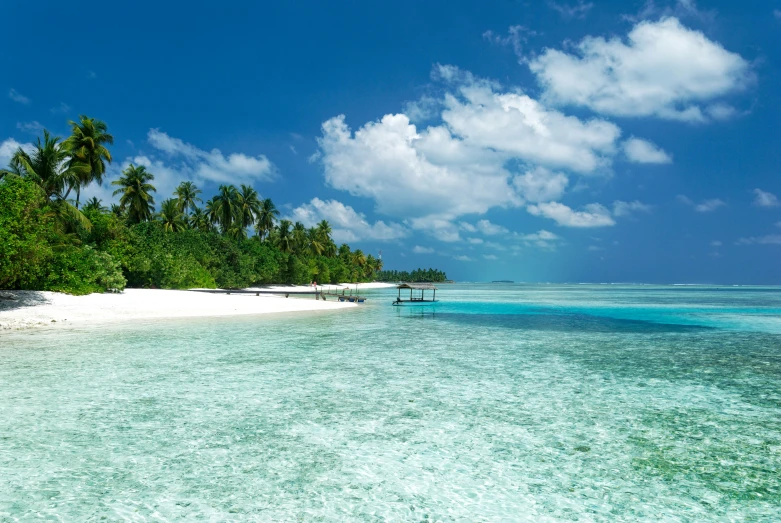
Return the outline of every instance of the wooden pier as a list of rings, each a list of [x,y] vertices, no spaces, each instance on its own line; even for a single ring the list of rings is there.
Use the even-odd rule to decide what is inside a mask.
[[[254,294],[255,296],[266,295],[284,295],[287,299],[290,295],[299,296],[314,296],[315,299],[321,299],[325,301],[330,297],[338,301],[356,303],[362,303],[366,301],[367,297],[356,294],[352,294],[352,290],[344,289],[330,289],[316,288],[310,291],[277,289],[276,290],[266,289],[198,289],[192,291],[216,294]]]

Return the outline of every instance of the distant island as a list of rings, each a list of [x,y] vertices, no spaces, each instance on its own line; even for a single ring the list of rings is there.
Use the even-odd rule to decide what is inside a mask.
[[[512,284],[515,283],[514,281],[510,280],[495,280],[490,283],[508,283]]]
[[[82,115],[78,121],[70,121],[71,135],[64,140],[45,131],[29,151],[19,147],[6,168],[0,168],[0,289],[59,291],[78,295],[96,292],[120,291],[127,287],[162,289],[215,288],[242,288],[262,284],[296,284],[382,281],[446,281],[445,273],[435,269],[417,269],[411,272],[383,271],[383,260],[333,241],[331,225],[325,219],[309,229],[302,223],[280,218],[280,212],[270,198],[262,198],[252,186],[221,184],[214,196],[203,202],[201,190],[191,181],[182,181],[171,196],[156,204],[155,174],[144,166],[130,164],[112,184],[119,203],[108,206],[95,197],[80,203],[81,191],[92,183],[102,184],[112,157],[109,147],[115,141],[104,122]]]

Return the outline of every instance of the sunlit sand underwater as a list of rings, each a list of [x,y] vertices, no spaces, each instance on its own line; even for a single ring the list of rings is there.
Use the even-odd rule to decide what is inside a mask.
[[[373,291],[366,305],[345,311],[256,317],[163,321],[75,329],[57,328],[0,334],[0,520],[266,521],[781,521],[781,288],[506,285],[441,285],[436,306],[390,307],[395,291]]]

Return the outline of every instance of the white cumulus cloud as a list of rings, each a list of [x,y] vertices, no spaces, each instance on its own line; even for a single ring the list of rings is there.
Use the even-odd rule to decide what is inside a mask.
[[[735,242],[739,245],[781,245],[781,235],[769,235],[757,237],[752,237],[742,238]]]
[[[549,0],[548,5],[562,16],[566,20],[576,18],[584,18],[589,11],[593,8],[594,4],[591,2],[584,2],[584,0],[579,0],[574,4],[570,4],[555,2],[553,0]]]
[[[543,229],[536,233],[523,235],[519,235],[520,239],[527,241],[555,241],[560,239],[560,237],[553,233]]]
[[[615,222],[611,216],[610,211],[605,207],[599,204],[588,204],[580,211],[576,211],[561,203],[555,202],[551,202],[528,206],[527,209],[532,215],[545,217],[554,220],[558,225],[566,227],[585,228],[611,226],[615,225]]]
[[[626,156],[631,162],[649,164],[667,164],[672,163],[672,158],[664,151],[653,143],[645,140],[635,138],[631,138],[622,144],[623,149]]]
[[[192,179],[199,181],[212,181],[216,183],[244,184],[250,184],[257,181],[268,181],[274,178],[276,171],[275,167],[265,155],[253,156],[240,153],[233,153],[226,156],[218,148],[207,152],[157,129],[150,129],[147,136],[150,144],[155,148],[167,154],[177,164],[174,168],[183,173],[183,178]]]
[[[12,157],[20,147],[27,151],[31,151],[34,146],[30,143],[21,143],[12,138],[9,138],[0,143],[0,169],[6,169]]]
[[[14,89],[13,88],[8,91],[8,96],[12,101],[26,105],[29,104],[31,100]]]
[[[413,248],[413,252],[417,254],[430,254],[434,252],[433,248],[422,247],[422,246],[417,245]]]
[[[431,108],[436,108],[439,121],[426,126],[417,126],[407,114],[388,114],[376,121],[370,121],[353,131],[342,114],[323,122],[316,161],[322,162],[327,183],[334,188],[374,200],[377,213],[406,219],[414,229],[424,229],[446,241],[457,241],[459,227],[452,222],[462,216],[472,214],[481,215],[493,208],[511,208],[533,203],[557,200],[563,195],[569,182],[568,172],[580,175],[609,173],[611,164],[618,152],[617,141],[622,131],[615,125],[602,119],[582,120],[549,108],[517,90],[504,90],[494,82],[480,79],[453,66],[437,65],[432,76],[445,84],[445,94],[439,99],[425,98],[426,116],[431,117]],[[416,106],[411,112],[419,117],[420,108]]]
[[[720,199],[708,199],[694,206],[695,211],[703,213],[712,212],[718,209],[727,205],[725,202]]]
[[[728,51],[718,43],[708,39],[703,33],[684,27],[677,18],[667,17],[655,22],[643,21],[636,24],[625,39],[588,36],[576,45],[576,52],[571,54],[555,49],[547,49],[528,63],[545,91],[545,98],[555,103],[585,106],[599,113],[620,116],[655,116],[661,118],[694,122],[707,121],[707,104],[743,88],[753,79],[749,63],[738,54]],[[718,115],[725,115],[725,103],[720,102],[714,111]]]
[[[485,235],[494,235],[505,234],[509,232],[505,227],[492,223],[488,220],[484,219],[477,222],[476,225],[477,230],[478,230]]]
[[[37,121],[32,121],[30,122],[17,122],[16,128],[22,131],[33,134],[41,134],[45,127]]]
[[[627,202],[618,200],[613,203],[613,214],[617,217],[627,216],[637,212],[642,212],[647,213],[652,210],[652,206],[648,205],[636,200],[631,202]]]
[[[335,242],[340,243],[365,240],[388,241],[400,239],[409,235],[409,230],[400,224],[381,221],[370,223],[362,213],[356,212],[353,208],[335,200],[329,200],[325,201],[315,197],[310,203],[301,205],[293,210],[290,219],[294,221],[301,221],[305,226],[312,227],[325,218],[330,224],[333,230],[332,235]]]
[[[526,201],[533,202],[541,202],[559,200],[564,193],[569,181],[567,176],[561,173],[553,172],[543,167],[538,167],[521,175],[516,176],[513,180],[513,184],[518,192]]]
[[[755,194],[754,205],[761,207],[776,207],[780,205],[779,201],[776,195],[769,192],[764,191],[757,188],[753,190],[754,196]]]

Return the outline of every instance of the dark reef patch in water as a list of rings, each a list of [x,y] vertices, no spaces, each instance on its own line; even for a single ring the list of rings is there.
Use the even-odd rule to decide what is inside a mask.
[[[573,332],[628,333],[684,333],[716,330],[715,328],[706,326],[663,323],[649,321],[606,317],[575,313],[569,314],[472,314],[431,312],[423,315],[410,314],[411,318],[430,317],[434,319],[464,324],[525,330]]]

